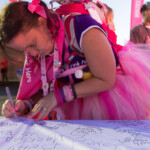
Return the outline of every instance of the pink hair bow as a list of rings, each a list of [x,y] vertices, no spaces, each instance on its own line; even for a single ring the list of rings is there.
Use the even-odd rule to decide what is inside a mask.
[[[45,10],[43,6],[39,5],[40,1],[41,0],[33,0],[32,2],[28,4],[28,10],[33,14],[35,12],[46,19],[47,17]]]

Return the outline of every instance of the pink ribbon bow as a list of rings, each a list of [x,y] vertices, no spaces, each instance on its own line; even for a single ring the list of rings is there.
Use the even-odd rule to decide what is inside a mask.
[[[39,5],[40,1],[41,0],[33,0],[32,2],[28,4],[28,10],[33,14],[35,12],[46,19],[47,17],[45,10],[43,6]]]

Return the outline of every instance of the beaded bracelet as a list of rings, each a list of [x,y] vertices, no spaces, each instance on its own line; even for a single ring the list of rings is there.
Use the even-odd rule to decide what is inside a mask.
[[[23,100],[24,103],[28,106],[28,110],[25,111],[24,114],[25,115],[29,113],[32,109],[32,99],[26,99],[28,100]]]
[[[33,104],[33,100],[29,98],[30,99],[24,100],[23,100],[28,106],[31,112]]]

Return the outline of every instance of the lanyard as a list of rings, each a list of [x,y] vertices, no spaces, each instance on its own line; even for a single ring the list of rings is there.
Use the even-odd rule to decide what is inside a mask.
[[[41,76],[42,84],[43,94],[45,97],[48,93],[48,90],[49,86],[47,82],[46,69],[45,60],[45,56],[43,55],[41,55]]]
[[[61,65],[61,63],[59,59],[59,50],[56,42],[55,41],[54,50],[54,55],[53,68],[53,72],[54,70],[53,75],[55,81],[59,73],[59,69]]]
[[[53,91],[54,89],[54,83],[59,73],[59,68],[61,64],[61,62],[59,60],[59,51],[58,49],[57,44],[55,41],[54,50],[54,55],[53,70],[53,80],[51,84],[50,91]],[[46,71],[45,56],[43,55],[41,55],[41,73],[42,87],[44,96],[45,96],[49,93],[48,92],[49,85],[47,81]]]

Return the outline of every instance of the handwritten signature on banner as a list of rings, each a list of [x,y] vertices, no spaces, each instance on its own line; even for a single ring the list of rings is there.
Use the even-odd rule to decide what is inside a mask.
[[[89,126],[78,124],[73,124],[64,122],[50,121],[43,121],[35,122],[31,119],[20,118],[20,120],[10,119],[2,118],[4,119],[0,119],[0,149],[5,150],[138,150],[149,150],[150,146],[150,122],[148,121],[98,121],[96,126]]]

